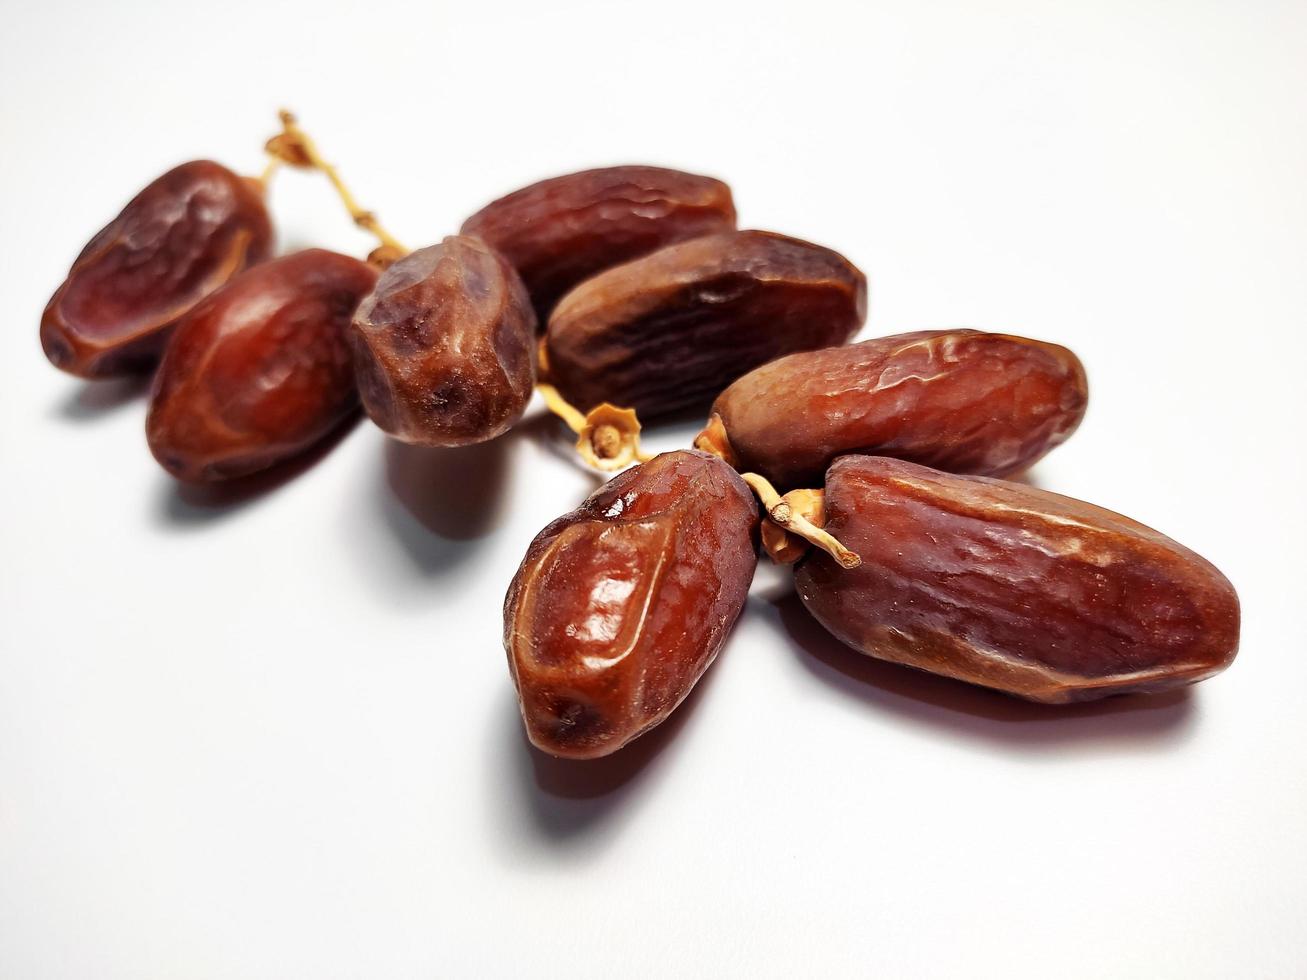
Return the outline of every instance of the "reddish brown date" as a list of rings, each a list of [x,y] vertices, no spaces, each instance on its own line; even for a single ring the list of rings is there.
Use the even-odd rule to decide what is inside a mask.
[[[1238,649],[1239,604],[1232,586],[1213,565],[1160,533],[1112,512],[1050,492],[990,478],[951,475],[911,463],[878,457],[846,456],[835,461],[826,477],[826,529],[863,558],[860,568],[845,571],[821,552],[811,551],[796,571],[798,591],[808,611],[844,643],[872,656],[986,686],[1035,701],[1055,703],[1087,700],[1120,693],[1165,690],[1201,680],[1228,667]]]
[[[562,295],[582,281],[607,268],[645,255],[671,243],[735,228],[736,215],[729,187],[721,181],[680,171],[648,166],[618,166],[585,171],[538,182],[491,203],[465,221],[460,232],[482,238],[506,257],[520,272],[542,323]]]
[[[967,330],[911,333],[784,357],[762,366],[736,381],[717,398],[712,409],[724,425],[731,460],[743,471],[759,472],[783,488],[819,485],[829,463],[839,455],[857,453],[897,457],[956,473],[1002,476],[1023,470],[1068,438],[1082,421],[1088,398],[1085,371],[1075,355],[1063,347],[1018,337]]]
[[[547,352],[550,376],[565,397],[583,411],[605,401],[636,409],[644,417],[706,403],[732,381],[757,366],[785,354],[843,343],[860,327],[866,315],[866,281],[860,270],[830,249],[772,233],[745,230],[704,237],[671,246],[588,279],[558,302],[547,328]]]
[[[272,229],[259,186],[212,161],[194,161],[175,168],[151,183],[126,205],[122,212],[89,242],[44,310],[39,335],[48,360],[63,370],[84,377],[101,377],[147,369],[157,362],[170,329],[199,302],[244,269],[265,259],[271,251]]]
[[[716,656],[743,607],[756,564],[757,509],[751,493],[737,474],[718,458],[691,451],[669,452],[623,473],[591,496],[580,508],[548,525],[532,542],[505,600],[504,642],[529,738],[539,749],[564,758],[591,758],[607,755],[663,721],[685,697]]]
[[[522,414],[533,392],[535,317],[519,276],[505,259],[478,239],[451,235],[441,243],[414,252],[388,267],[357,311],[351,335],[360,390],[366,410],[378,427],[404,442],[428,446],[456,446],[485,441],[505,432]]]
[[[156,459],[177,478],[192,482],[215,482],[260,470],[297,454],[322,439],[358,407],[347,337],[349,320],[360,299],[372,288],[377,274],[369,265],[344,255],[315,249],[277,259],[248,270],[199,305],[179,324],[156,375],[147,421],[147,440]]]

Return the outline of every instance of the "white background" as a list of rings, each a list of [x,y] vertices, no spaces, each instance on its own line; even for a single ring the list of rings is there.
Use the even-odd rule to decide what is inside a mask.
[[[1292,2],[866,3],[367,3],[0,3],[0,298],[0,603],[0,976],[7,978],[396,978],[490,976],[1295,977],[1307,974],[1307,643],[1304,639],[1304,367],[1307,357],[1307,6]],[[1089,368],[1092,407],[1078,435],[1034,470],[1038,483],[1147,521],[1211,558],[1238,586],[1244,609],[1243,652],[1228,673],[1184,694],[1057,711],[866,661],[826,637],[795,603],[784,575],[764,568],[724,655],[673,721],[614,760],[583,766],[549,762],[524,745],[499,636],[501,596],[531,536],[593,488],[555,425],[540,419],[482,448],[430,454],[391,446],[366,422],[296,478],[227,505],[177,488],[147,455],[140,385],[80,383],[48,367],[36,342],[40,309],[82,244],[142,185],[176,162],[207,155],[254,173],[278,104],[290,105],[403,242],[429,244],[491,198],[543,176],[614,162],[656,162],[728,178],[743,222],[836,246],[870,274],[870,336],[957,324],[1024,334],[1072,346]],[[283,173],[272,191],[284,248],[314,243],[366,252],[319,177]],[[652,433],[655,449],[687,444],[689,424]]]

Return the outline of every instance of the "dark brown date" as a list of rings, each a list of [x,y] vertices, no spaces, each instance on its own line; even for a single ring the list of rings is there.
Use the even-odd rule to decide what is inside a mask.
[[[1112,512],[1050,492],[990,478],[952,475],[900,460],[847,455],[835,461],[827,474],[824,504],[827,530],[862,557],[861,567],[848,571],[815,549],[798,565],[798,591],[808,611],[841,641],[868,655],[993,688],[1034,701],[1057,703],[1087,700],[1120,693],[1167,690],[1213,676],[1231,663],[1238,646],[1240,608],[1233,587],[1212,564],[1158,532]]]
[[[464,222],[460,233],[480,237],[504,255],[522,275],[542,325],[558,299],[575,285],[609,267],[643,256],[668,244],[735,228],[736,215],[729,186],[712,178],[651,166],[618,166],[585,171],[538,182],[491,203]]]
[[[158,361],[170,329],[199,302],[249,266],[265,260],[271,251],[272,230],[259,185],[212,161],[193,161],[174,168],[147,186],[84,248],[44,311],[40,332],[43,349],[53,365],[82,377],[102,377],[148,369]]]
[[[719,459],[693,450],[668,453],[624,472],[591,496],[580,508],[548,525],[532,542],[505,600],[504,642],[529,738],[539,749],[564,758],[591,758],[607,755],[663,721],[685,697],[716,656],[743,607],[756,564],[755,541],[759,515],[752,494],[737,474]]]
[[[767,232],[745,231],[714,235],[680,243],[599,274],[567,294],[554,310],[546,332],[549,375],[565,397],[583,411],[605,401],[634,408],[645,417],[706,403],[733,380],[780,355],[843,343],[859,328],[866,315],[866,280],[860,271],[839,254],[816,245]]]
[[[1012,336],[967,330],[911,333],[783,357],[758,368],[733,383],[714,401],[713,412],[721,419],[729,445],[728,457],[743,471],[759,472],[783,488],[818,485],[830,461],[846,453],[891,456],[958,473],[1003,477],[1026,468],[1069,437],[1079,425],[1088,402],[1084,369],[1073,353],[1063,347]]]
[[[519,276],[504,258],[480,240],[465,236],[449,236],[441,243],[414,252],[388,267],[355,315],[352,334],[355,363],[364,406],[378,427],[404,442],[428,446],[457,446],[485,441],[505,432],[522,414],[533,392],[535,317]]]
[[[297,454],[323,438],[358,407],[347,336],[353,310],[376,281],[376,270],[354,258],[315,248],[277,259],[246,271],[194,309],[178,326],[156,375],[147,420],[147,440],[156,459],[177,478],[192,482],[214,482],[258,471]]]

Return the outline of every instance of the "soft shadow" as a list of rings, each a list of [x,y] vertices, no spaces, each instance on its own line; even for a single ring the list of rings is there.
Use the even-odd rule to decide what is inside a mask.
[[[716,663],[666,721],[612,755],[594,760],[568,760],[555,758],[535,748],[527,740],[515,697],[502,713],[511,729],[518,765],[510,775],[525,794],[534,827],[546,841],[561,842],[577,837],[606,822],[659,767],[659,758],[680,733],[714,681]]]
[[[407,445],[394,440],[386,440],[385,465],[388,484],[394,496],[422,527],[442,537],[457,540],[471,540],[488,534],[499,521],[505,491],[508,445],[507,435],[479,444],[461,448],[433,449]]]
[[[101,417],[143,396],[148,392],[151,382],[151,374],[145,374],[131,377],[83,381],[59,405],[56,410],[57,416],[70,421],[83,421]]]
[[[567,465],[595,480],[596,486],[601,485],[614,474],[601,473],[588,466],[576,451],[576,436],[561,419],[546,410],[526,417],[514,427],[510,434],[527,438]]]
[[[476,550],[475,540],[488,534],[500,523],[506,487],[510,433],[483,444],[455,449],[431,449],[404,445],[388,438],[384,444],[386,486],[378,496],[384,520],[420,573],[431,576],[444,574],[457,567]]]
[[[260,472],[215,484],[186,484],[167,477],[159,508],[163,522],[176,526],[201,526],[215,523],[243,509],[255,501],[268,495],[312,468],[322,460],[354,430],[360,416],[354,415],[311,449],[293,458]]]
[[[879,710],[889,710],[922,724],[946,727],[968,738],[978,736],[1025,750],[1056,749],[1070,744],[1106,740],[1119,744],[1169,742],[1180,739],[1196,718],[1195,701],[1189,688],[1156,695],[1126,695],[1090,702],[1060,706],[1032,703],[989,690],[876,659],[856,652],[832,636],[804,609],[798,595],[793,592],[772,602],[782,628],[793,640],[804,666],[827,683]]]

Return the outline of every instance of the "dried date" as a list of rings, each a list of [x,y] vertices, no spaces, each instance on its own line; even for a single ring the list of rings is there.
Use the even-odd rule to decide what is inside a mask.
[[[733,383],[716,399],[712,410],[722,429],[715,447],[739,469],[759,472],[784,488],[819,484],[829,462],[846,453],[892,456],[956,473],[1003,477],[1026,468],[1069,437],[1082,420],[1088,399],[1085,371],[1075,355],[1063,347],[1018,337],[966,329],[909,333],[846,346],[793,354],[763,365]],[[703,436],[713,443],[713,423]]]
[[[982,477],[953,475],[889,458],[846,456],[835,461],[827,475],[824,505],[826,529],[860,554],[863,565],[849,571],[814,549],[797,568],[796,581],[804,606],[834,635],[862,653],[1051,704],[1087,700],[1119,693],[1164,690],[1199,681],[1228,667],[1238,647],[1239,603],[1229,580],[1204,559],[1154,530],[1102,508],[1028,486]]]
[[[147,438],[154,456],[172,475],[189,482],[213,482],[252,473],[297,454],[326,436],[358,407],[347,336],[351,314],[376,280],[376,271],[363,262],[336,253],[313,248],[251,268],[195,308],[179,325],[156,374],[147,421]]]
[[[705,403],[737,377],[781,355],[843,343],[859,328],[866,315],[866,283],[863,274],[842,256],[821,246],[766,232],[746,231],[707,236],[674,245],[594,276],[565,296],[553,311],[545,338],[549,376],[568,400],[584,411],[606,401],[630,407],[647,417]]]
[[[722,460],[693,450],[668,453],[624,472],[590,497],[580,508],[548,525],[532,542],[505,600],[504,642],[529,738],[541,750],[571,759],[605,756],[663,721],[685,697],[716,656],[743,607],[756,564],[757,509],[749,489]]]
[[[39,335],[48,360],[63,370],[83,377],[101,377],[147,369],[156,363],[172,327],[198,303],[247,267],[267,259],[272,246],[272,230],[259,185],[212,161],[193,161],[174,168],[147,186],[82,251],[44,311]]]
[[[647,166],[619,166],[584,171],[538,182],[495,201],[465,221],[460,233],[479,237],[503,254],[521,274],[542,324],[559,298],[576,285],[604,269],[642,256],[675,242],[735,228],[736,214],[729,187],[716,179],[674,170]]]
[[[485,441],[506,431],[522,414],[532,394],[535,374],[534,347],[536,320],[521,279],[505,259],[481,241],[467,236],[450,236],[441,243],[411,253],[389,267],[357,310],[351,335],[358,379],[365,409],[380,428],[402,441],[427,446],[456,446]]]

